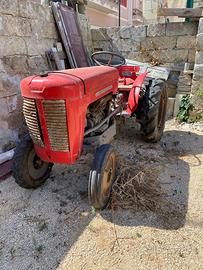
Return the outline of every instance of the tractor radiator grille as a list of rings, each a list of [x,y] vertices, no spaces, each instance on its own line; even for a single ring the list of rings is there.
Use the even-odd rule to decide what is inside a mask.
[[[41,132],[38,119],[38,114],[35,100],[33,99],[23,97],[23,112],[28,129],[31,137],[34,143],[38,144],[41,146],[43,146],[43,142],[41,134]]]
[[[48,132],[51,149],[54,151],[59,151],[64,152],[69,151],[69,144],[67,127],[66,108],[65,100],[44,100],[43,103],[44,112],[45,114],[46,124]]]

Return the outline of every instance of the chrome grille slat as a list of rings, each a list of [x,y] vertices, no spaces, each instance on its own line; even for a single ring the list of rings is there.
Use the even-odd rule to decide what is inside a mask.
[[[60,103],[58,104],[64,105],[62,104],[66,101],[64,100],[46,100],[44,105],[46,106],[48,104],[55,104]]]
[[[67,126],[66,111],[66,105],[65,100],[44,100],[43,102],[43,106],[46,122],[51,149],[54,151],[66,152],[69,151],[69,143]]]
[[[67,131],[64,129],[60,129],[59,131],[55,131],[54,133],[56,137],[57,134],[57,137],[61,135],[62,138],[63,136],[62,132],[61,134],[62,131],[65,132]],[[50,128],[47,130],[51,132],[52,131]],[[53,134],[53,136],[54,136],[54,135]]]
[[[23,101],[23,112],[28,129],[32,139],[34,142],[35,143],[40,145],[43,146],[43,143],[41,135],[40,128],[38,121],[38,116],[36,104],[34,99],[26,98],[24,96]]]
[[[57,117],[57,115],[52,116],[52,115],[47,114],[45,115],[49,118],[47,119],[51,121],[54,120],[58,120],[61,115],[60,113]],[[61,119],[61,121],[59,121],[64,123],[67,121],[65,119]],[[55,123],[54,121],[53,123]]]

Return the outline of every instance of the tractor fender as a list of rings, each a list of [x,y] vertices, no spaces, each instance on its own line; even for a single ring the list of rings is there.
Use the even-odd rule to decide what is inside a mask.
[[[138,106],[140,90],[141,90],[144,80],[148,72],[146,70],[145,72],[139,75],[135,80],[130,91],[128,99],[128,103],[127,110],[126,110],[129,115],[133,115],[132,114],[136,109]]]

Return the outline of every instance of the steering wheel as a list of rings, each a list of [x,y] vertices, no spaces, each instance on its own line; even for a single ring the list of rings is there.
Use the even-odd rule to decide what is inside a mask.
[[[100,52],[96,52],[91,55],[91,60],[92,58],[93,62],[100,66],[105,66],[118,67],[124,65],[126,62],[125,58],[122,56],[118,54],[113,52],[103,51],[98,51]]]

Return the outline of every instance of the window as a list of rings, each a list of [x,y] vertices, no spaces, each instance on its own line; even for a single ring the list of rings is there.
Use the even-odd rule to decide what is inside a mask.
[[[120,2],[122,6],[127,7],[127,0],[121,0],[121,2]]]

